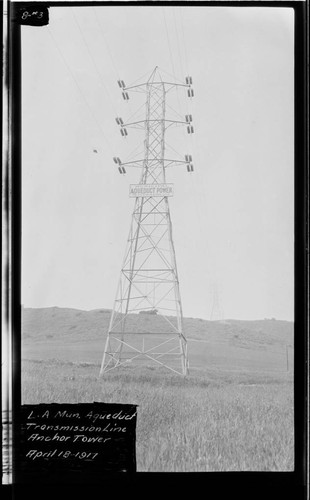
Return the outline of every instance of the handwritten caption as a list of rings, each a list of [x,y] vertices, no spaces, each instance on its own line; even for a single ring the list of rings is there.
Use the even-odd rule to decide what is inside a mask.
[[[83,403],[81,404],[55,404],[23,405],[21,409],[20,436],[21,449],[19,473],[23,480],[38,474],[48,477],[52,475],[59,477],[59,471],[63,478],[69,475],[71,479],[75,473],[85,473],[85,477],[91,475],[92,479],[103,472],[136,471],[135,448],[135,436],[137,409],[136,405],[109,404],[103,403]]]
[[[49,24],[49,14],[48,7],[45,6],[35,5],[32,6],[30,5],[26,7],[20,7],[17,12],[17,20],[19,24],[33,26],[43,26]]]

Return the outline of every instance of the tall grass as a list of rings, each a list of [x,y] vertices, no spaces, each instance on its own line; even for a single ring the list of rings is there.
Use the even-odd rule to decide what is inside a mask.
[[[285,379],[272,379],[262,375],[255,380],[246,374],[226,375],[212,372],[186,378],[170,375],[160,370],[143,368],[135,370],[129,368],[116,370],[99,379],[97,366],[92,365],[54,362],[35,362],[28,361],[23,364],[22,388],[24,404],[59,402],[77,403],[94,401],[138,404],[136,453],[138,471],[173,471],[184,472],[207,471],[293,471],[294,438],[293,433],[293,394],[292,383]]]

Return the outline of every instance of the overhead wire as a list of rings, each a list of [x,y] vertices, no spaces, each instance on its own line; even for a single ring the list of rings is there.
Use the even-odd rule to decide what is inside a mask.
[[[92,7],[92,11],[96,20],[96,22],[99,28],[99,32],[103,40],[105,45],[112,64],[112,66],[116,74],[117,80],[120,80],[120,76],[110,49],[107,41],[105,37],[103,32],[101,23],[99,22],[98,15],[96,12],[96,8]]]
[[[206,198],[202,191],[204,187],[201,183],[203,184],[203,175],[199,175],[199,169],[202,165],[199,149],[196,142],[196,133],[190,135],[190,141],[193,154],[193,164],[198,166],[198,177],[195,175],[190,175],[190,181],[192,193],[194,193],[193,199],[194,207],[197,216],[200,235],[204,235],[206,231],[202,223],[202,219],[201,215],[204,211],[205,203]],[[179,7],[178,10],[180,22],[181,34],[180,38],[181,38],[185,63],[185,69],[188,75],[190,75],[189,66],[189,61],[184,26],[183,13],[182,15],[183,7]],[[202,238],[202,245],[204,248],[204,252],[206,256],[210,256],[209,246],[206,238]],[[195,99],[190,99],[193,117],[194,122],[196,117],[195,108]],[[207,272],[211,275],[209,265],[209,257],[206,258],[207,268]],[[189,115],[189,103],[187,100],[187,112]]]
[[[176,82],[184,85],[184,80],[179,80],[181,79],[177,78],[175,74],[172,74],[169,72],[160,68],[160,72],[163,74],[173,78]]]
[[[100,15],[96,12],[96,8],[92,6],[92,12],[94,16],[96,21],[96,25],[98,26],[98,32],[100,35],[103,41],[110,59],[113,70],[116,76],[116,81],[117,81],[121,80],[120,73],[115,62],[113,55],[107,40],[104,34],[104,30],[102,25],[99,21]],[[131,114],[132,112],[130,100],[126,100],[126,104],[129,108]],[[119,110],[116,115],[119,116]]]
[[[172,111],[181,119],[182,119],[183,122],[184,120],[184,115],[181,114],[177,111],[170,105],[166,103],[166,108],[172,109],[170,110]]]
[[[182,56],[181,54],[179,38],[178,33],[177,25],[176,21],[175,8],[173,8],[173,14],[174,24],[176,35],[177,42],[178,52],[180,63],[181,74],[184,75],[182,60]]]
[[[182,12],[182,7],[179,7],[179,12],[180,18],[181,24],[180,22],[183,39],[183,43],[185,41],[185,37],[184,28]],[[185,42],[184,44],[184,50],[185,62],[186,70],[188,70],[188,63],[187,50]]]
[[[174,25],[178,50],[179,62],[182,72],[184,68],[182,57],[184,53],[185,72],[186,71],[188,77],[190,75],[188,59],[187,44],[185,38],[184,26],[181,7],[178,8],[179,18],[180,36],[179,36],[175,12],[173,9]],[[196,214],[195,220],[198,220],[199,232],[202,236],[205,232],[202,222],[201,214],[203,213],[204,202],[200,182],[198,182],[197,176],[190,173],[190,178],[189,183],[191,187],[191,191],[194,195],[193,201]],[[197,147],[195,134],[190,134],[190,152],[193,156],[193,164],[198,166],[198,173],[199,171],[199,165],[201,165],[200,157]],[[195,108],[192,97],[190,100],[190,104],[186,99],[186,109],[187,114],[192,114],[195,123]],[[201,239],[206,248],[206,253],[208,256],[207,246],[207,242],[205,238]],[[183,46],[183,51],[181,48],[181,43]],[[201,181],[202,176],[199,176]]]
[[[135,159],[137,156],[142,154],[142,156],[144,152],[143,149],[141,151],[141,144],[140,144],[134,148],[125,158],[126,163],[128,159],[129,162],[130,160],[130,158]]]
[[[134,81],[130,83],[131,84],[127,86],[133,86],[139,82],[141,80],[147,76],[150,76],[154,70],[153,68],[152,70],[150,70],[145,73]]]
[[[179,157],[183,159],[183,156],[179,153],[181,152],[176,151],[175,148],[173,148],[166,140],[165,142],[166,146],[179,156]]]
[[[172,68],[173,78],[175,82],[177,81],[175,68],[174,61],[174,60],[171,47],[170,40],[167,23],[165,13],[164,7],[162,7],[162,10],[164,18],[165,27],[168,44],[170,56],[171,64]],[[179,96],[178,90],[179,90],[177,85],[176,88],[176,92],[177,100],[179,105],[179,109],[181,110],[181,106]],[[174,13],[174,7],[172,7],[172,13]]]
[[[101,74],[99,70],[96,62],[93,56],[83,32],[76,16],[74,8],[70,9],[71,13],[72,11],[74,21],[77,26],[82,39],[93,65],[100,81],[102,86],[104,89],[107,95],[109,103],[112,108],[113,112],[116,114],[117,112],[115,108],[112,103],[113,101],[108,90]]]
[[[129,121],[130,120],[139,113],[141,109],[145,107],[145,103],[143,103],[135,112],[130,115],[129,116],[126,121],[127,124]]]
[[[187,75],[190,75],[188,61],[187,49],[187,45],[185,39],[183,20],[181,7],[180,6],[178,10],[179,14],[180,23],[181,31],[181,35],[180,37],[183,43],[183,51],[185,58],[185,69],[187,73]],[[196,149],[195,146],[195,134],[190,134],[190,141],[192,145],[194,150]],[[193,114],[195,120],[195,114],[189,107],[189,103],[190,102],[186,101],[187,114]],[[194,109],[193,100],[194,99],[190,99],[191,103],[191,108]],[[179,50],[179,55],[181,52],[181,50]]]
[[[176,39],[177,51],[179,62],[179,66],[182,73],[184,73],[183,69],[183,65],[181,53],[180,38],[178,32],[177,19],[176,21],[175,9],[176,8],[172,7],[172,14],[174,26],[175,35]],[[179,114],[176,110],[172,110],[181,117],[183,122],[185,118],[185,114],[182,108],[180,100],[179,90],[180,90],[178,86],[176,86],[176,95],[179,108],[180,112]],[[188,140],[185,127],[183,125],[182,129],[182,133],[184,140],[183,144],[187,144]],[[176,76],[174,71],[173,79],[177,82],[179,82],[184,85],[184,80],[179,80]],[[186,98],[185,107],[186,105],[187,114],[190,114],[188,103]],[[177,154],[183,159],[185,159],[183,155]],[[175,152],[177,153],[175,149],[171,148]],[[187,151],[183,152],[187,154]],[[168,75],[170,73],[166,72]],[[173,107],[169,106],[171,109]]]
[[[110,149],[112,153],[113,151],[112,146],[106,135],[103,130],[97,118],[94,114],[92,109],[83,92],[76,78],[69,65],[54,36],[51,29],[50,30],[50,26],[47,26],[47,30],[64,64],[72,78],[78,90],[78,91],[82,98],[92,117],[97,126]]]
[[[184,60],[185,70],[188,76],[190,75],[189,66],[188,60],[187,45],[185,37],[184,27],[181,7],[178,8],[178,9],[180,24],[180,37],[182,42],[183,48]],[[191,109],[189,105],[189,101],[187,100],[186,99],[186,104],[187,114],[190,114]],[[193,103],[193,99],[190,99],[191,104]]]
[[[162,11],[164,22],[166,34],[167,39],[168,43],[169,52],[170,56],[170,60],[173,74],[175,75],[175,71],[172,54],[170,42],[169,36],[166,19],[164,7],[161,7]],[[175,76],[174,77],[175,79]]]
[[[177,83],[178,80],[181,84],[181,81],[176,78],[175,71],[175,67],[172,53],[171,46],[168,29],[166,17],[164,8],[162,6],[162,9],[161,9],[164,22],[166,37],[168,45],[170,59],[172,71],[173,72],[172,76],[169,72],[162,70],[161,71],[162,75],[166,75],[170,78],[171,76],[173,81]],[[177,112],[172,106],[166,103],[166,107],[174,112],[178,116],[183,118],[182,114]],[[177,98],[179,106],[179,110],[181,111],[181,107],[178,92],[178,88],[176,85],[176,90]],[[176,150],[169,145],[166,140],[166,148],[168,148],[172,150],[180,156],[181,156]]]
[[[176,14],[176,9],[173,9],[174,26],[175,28],[177,42],[178,52],[180,62],[180,66],[183,77],[185,78],[185,73],[183,64],[183,60],[181,46],[180,38],[182,38],[182,31],[180,32],[180,36],[179,36],[177,23]],[[191,111],[190,111],[188,99],[186,99],[186,108],[187,114],[191,114]],[[186,49],[186,44],[184,39],[183,38],[184,46],[184,52]],[[181,29],[182,30],[181,18],[179,21],[179,25]],[[187,75],[189,75],[189,72],[187,72]],[[183,128],[185,136],[185,130]],[[192,134],[191,137],[192,139]]]
[[[120,73],[117,66],[116,62],[105,35],[104,32],[104,27],[99,20],[100,16],[96,10],[96,8],[92,7],[92,12],[95,18],[97,27],[97,31],[102,39],[103,41],[110,59],[111,64],[114,72],[116,76],[116,81],[120,81],[121,79]],[[145,106],[144,102],[136,111],[132,111],[132,108],[130,100],[126,100],[126,104],[129,108],[129,117],[125,121],[127,122],[133,118],[139,112],[141,108]],[[128,85],[126,86],[131,86],[140,80],[150,72],[144,73],[144,75]],[[121,116],[123,109],[121,112],[118,105],[118,110],[115,116]]]

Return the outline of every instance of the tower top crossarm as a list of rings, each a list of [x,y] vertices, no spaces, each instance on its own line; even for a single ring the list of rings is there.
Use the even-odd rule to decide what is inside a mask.
[[[173,86],[171,87],[177,86],[190,87],[190,85],[184,83],[180,83],[164,81],[161,80],[159,81],[145,82],[141,84],[125,87],[124,90],[131,90],[143,87],[145,87],[151,84],[163,84]]]
[[[193,97],[192,80],[192,76],[186,76],[184,82],[177,82],[167,81],[162,78],[158,68],[158,66],[156,66],[147,81],[139,84],[131,85],[126,86],[123,80],[118,80],[119,87],[122,89],[123,93],[130,91],[138,91],[147,92],[147,88],[151,85],[158,85],[160,84],[165,86],[167,92],[174,87],[184,87],[188,89],[189,93],[189,97]],[[126,100],[126,96],[123,96],[125,100]]]

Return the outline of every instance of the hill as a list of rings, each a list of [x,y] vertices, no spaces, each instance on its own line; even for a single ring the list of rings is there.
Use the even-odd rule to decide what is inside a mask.
[[[282,371],[292,367],[293,357],[292,351],[294,326],[292,322],[270,319],[250,321],[240,320],[210,321],[197,318],[184,318],[184,330],[188,341],[190,362],[191,366],[202,368],[206,366],[220,367],[224,369],[237,369]],[[65,308],[51,307],[38,309],[34,308],[24,308],[22,316],[23,356],[28,359],[48,359],[52,358],[77,362],[91,362],[100,363],[111,312],[108,308],[88,311]],[[147,330],[152,322],[152,315],[143,315],[142,322]],[[130,319],[133,327],[138,318],[141,326],[141,315],[131,314]]]
[[[74,339],[78,340],[98,338],[107,332],[111,311],[110,309],[101,309],[86,311],[68,308],[52,307],[48,308],[24,308],[22,318],[24,339],[31,338],[35,341],[46,337],[51,338]],[[249,321],[241,320],[210,321],[197,318],[184,318],[184,330],[187,337],[199,340],[232,341],[236,343],[247,342],[259,344],[293,344],[293,322],[270,319]],[[143,315],[143,319],[146,329],[152,319],[152,315]],[[134,323],[137,315],[132,314],[128,315]]]

